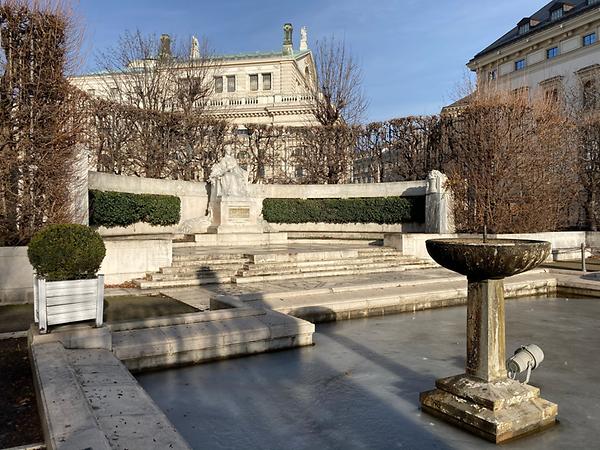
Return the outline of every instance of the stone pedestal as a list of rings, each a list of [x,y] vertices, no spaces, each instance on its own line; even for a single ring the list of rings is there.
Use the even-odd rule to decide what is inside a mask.
[[[229,197],[217,197],[211,205],[212,217],[212,222],[208,229],[208,233],[221,233],[225,234],[236,233],[263,233],[263,228],[259,221],[260,214],[257,207],[257,202],[252,199],[247,198]]]
[[[502,280],[469,281],[468,288],[467,324],[467,354],[466,373],[457,376],[436,380],[436,390],[421,393],[420,400],[422,410],[468,430],[488,440],[497,443],[539,430],[555,423],[558,406],[541,398],[539,389],[507,378],[505,359],[505,318],[503,284]]]

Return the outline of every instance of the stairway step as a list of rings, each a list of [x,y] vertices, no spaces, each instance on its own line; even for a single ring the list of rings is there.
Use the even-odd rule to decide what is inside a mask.
[[[244,269],[261,268],[295,268],[297,267],[304,268],[330,266],[344,265],[349,264],[355,265],[359,264],[388,263],[407,263],[419,261],[417,258],[398,255],[391,257],[386,256],[382,257],[367,257],[347,259],[337,259],[313,261],[280,262],[258,263],[247,263],[243,265]]]
[[[233,277],[232,281],[237,284],[269,281],[277,281],[293,279],[326,277],[373,273],[400,272],[408,270],[425,269],[436,266],[431,263],[424,262],[412,264],[404,264],[394,267],[388,267],[369,269],[334,270],[318,272],[308,272],[284,274],[247,276],[237,276]]]
[[[176,251],[174,248],[173,253],[173,259],[179,259],[186,260],[191,258],[204,261],[212,261],[217,260],[221,261],[226,260],[235,260],[244,259],[247,257],[241,253],[206,253],[199,251]]]
[[[234,267],[239,268],[248,262],[247,260],[243,260],[235,261],[231,260],[227,261],[201,261],[191,260],[189,261],[176,261],[169,267],[174,269],[191,270],[205,268],[223,269],[234,268]]]
[[[217,265],[238,264],[242,264],[248,262],[248,258],[224,259],[207,259],[199,258],[191,256],[177,257],[173,257],[172,265]]]
[[[418,261],[407,262],[402,261],[394,263],[387,262],[381,263],[355,263],[347,262],[343,264],[318,266],[314,267],[296,267],[292,266],[286,267],[278,267],[274,266],[270,267],[256,266],[242,269],[238,272],[238,276],[274,275],[281,274],[304,273],[316,273],[329,271],[354,270],[368,271],[372,269],[391,268],[413,264],[418,264]]]
[[[141,290],[150,289],[155,289],[177,287],[188,287],[209,284],[223,284],[232,282],[232,276],[228,276],[220,277],[216,276],[211,278],[201,278],[174,280],[159,281],[143,280],[134,280],[134,282]]]
[[[151,281],[170,281],[174,280],[197,279],[209,279],[229,277],[230,278],[238,273],[238,269],[234,269],[227,271],[222,270],[220,271],[205,271],[180,273],[158,274],[151,274]]]

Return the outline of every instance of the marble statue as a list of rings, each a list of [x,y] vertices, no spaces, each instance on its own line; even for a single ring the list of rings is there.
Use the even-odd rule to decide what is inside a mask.
[[[300,37],[301,35],[300,44],[300,51],[303,51],[308,50],[308,46],[307,27],[303,26],[300,31]]]
[[[199,42],[196,36],[192,36],[191,41],[190,55],[190,59],[200,59],[200,53]]]
[[[225,155],[213,167],[209,177],[211,185],[211,201],[218,198],[235,197],[248,197],[248,173],[240,167],[236,159],[232,154],[232,149],[227,149]]]

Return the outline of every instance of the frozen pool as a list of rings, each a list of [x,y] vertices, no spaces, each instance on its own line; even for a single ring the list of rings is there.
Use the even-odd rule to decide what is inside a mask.
[[[200,449],[435,449],[476,449],[495,446],[419,411],[419,391],[432,389],[436,378],[462,373],[464,366],[466,314],[464,306],[408,314],[318,325],[314,347],[293,350],[139,375],[138,380],[193,447]],[[507,301],[507,353],[522,344],[537,343],[546,352],[546,360],[533,374],[531,384],[541,387],[543,397],[558,404],[560,424],[542,433],[503,445],[507,448],[550,449],[596,448],[600,427],[600,299],[525,299]]]

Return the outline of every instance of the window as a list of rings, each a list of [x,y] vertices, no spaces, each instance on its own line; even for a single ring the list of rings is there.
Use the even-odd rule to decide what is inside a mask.
[[[547,59],[552,59],[558,56],[559,54],[559,49],[558,47],[554,47],[547,50]]]
[[[563,11],[564,13],[562,6],[561,7],[552,11],[551,12],[551,21],[555,21],[563,17]]]
[[[302,166],[297,166],[295,169],[295,177],[298,178],[302,178],[304,175],[304,170]]]
[[[214,77],[214,88],[216,93],[222,93],[223,91],[223,78],[221,77]]]
[[[597,41],[597,36],[595,32],[593,32],[583,37],[583,46],[589,46],[593,44]]]
[[[600,3],[600,0],[588,0],[588,5],[592,5]]]
[[[520,24],[518,32],[520,36],[521,35],[524,34],[530,31],[530,24],[528,23],[522,25],[521,26]]]
[[[253,91],[257,91],[258,89],[258,75],[256,74],[252,74],[254,75],[250,75],[250,90]]]
[[[497,70],[494,69],[494,70],[488,72],[488,81],[493,81],[497,79]]]
[[[271,74],[269,73],[265,74],[262,74],[263,90],[271,90]]]
[[[235,76],[227,76],[227,92],[235,92],[236,90],[236,81]]]
[[[518,71],[523,70],[526,66],[526,60],[524,59],[522,59],[515,62],[515,70]]]

